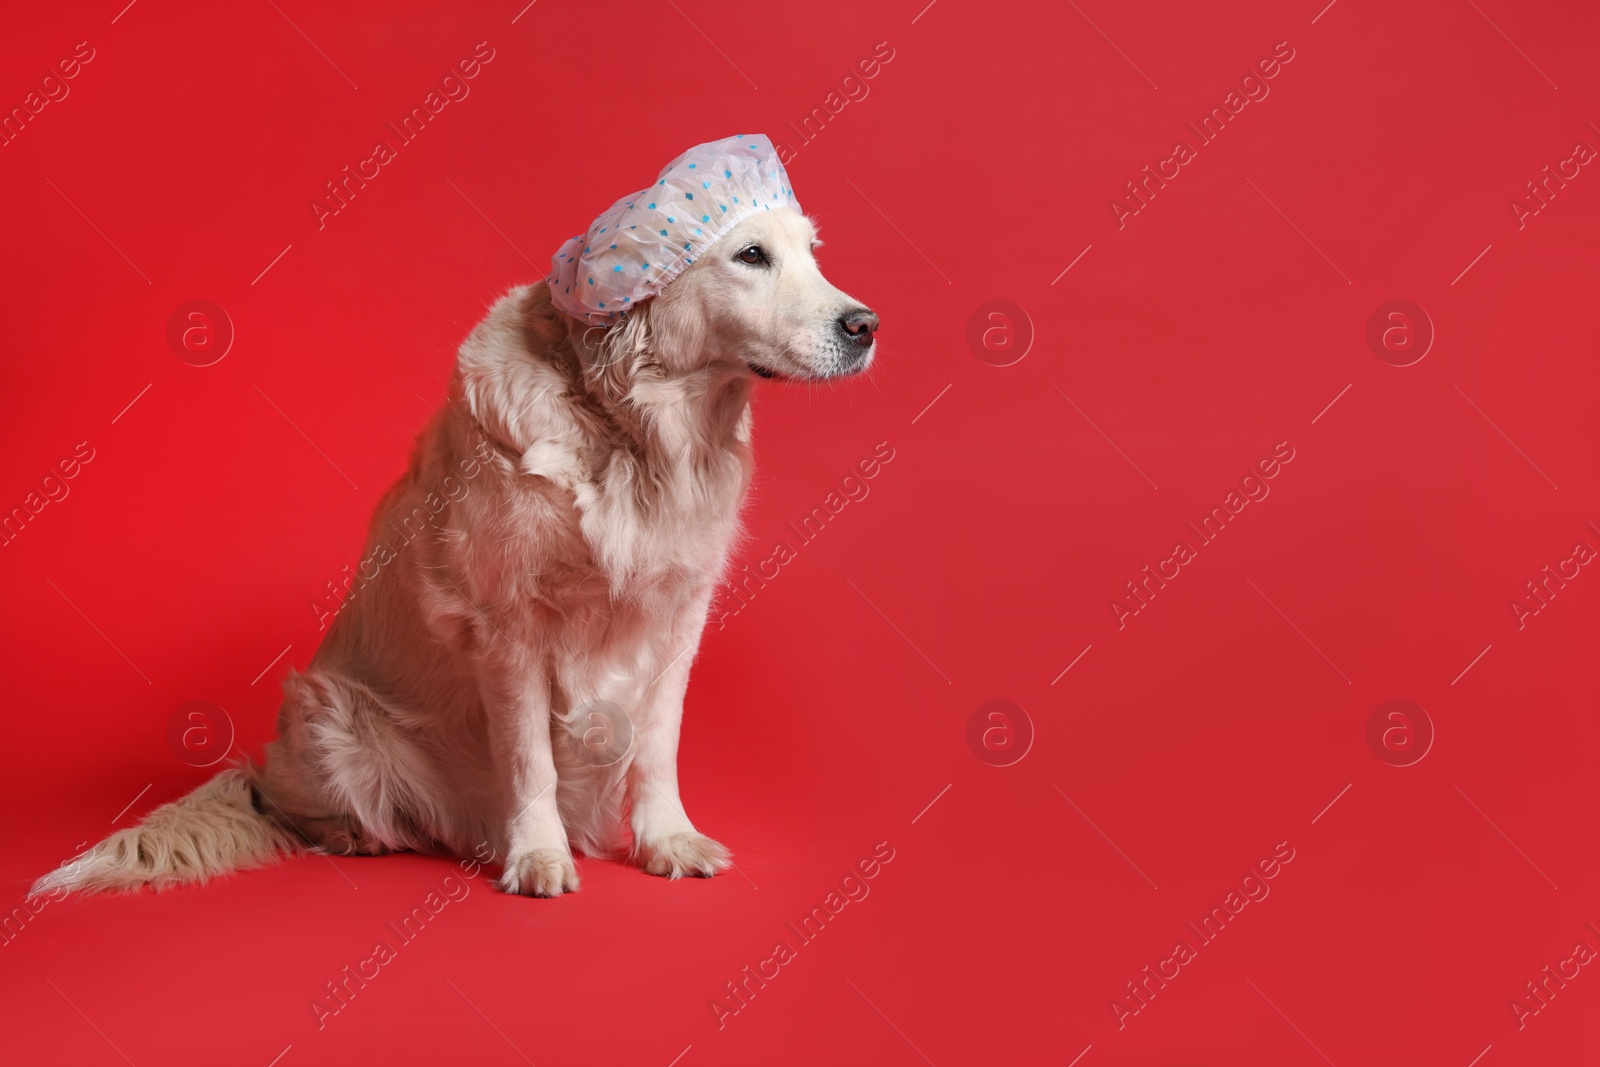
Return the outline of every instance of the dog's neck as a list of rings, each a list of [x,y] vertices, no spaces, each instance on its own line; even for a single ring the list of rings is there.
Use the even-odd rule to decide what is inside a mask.
[[[585,327],[553,310],[541,285],[502,299],[461,347],[452,395],[458,430],[468,424],[493,442],[508,470],[545,480],[573,494],[584,538],[617,595],[662,582],[716,573],[737,525],[737,514],[752,472],[750,376],[739,368],[711,365],[692,372],[672,372],[669,367],[694,365],[653,349],[643,321],[632,322],[633,335],[612,337],[602,353],[585,340]]]
[[[674,376],[643,373],[634,381],[617,409],[617,418],[652,457],[667,460],[691,460],[709,452],[721,452],[748,445],[748,432],[751,383],[748,375],[710,369]]]
[[[710,363],[653,350],[655,338],[643,352],[617,353],[594,343],[603,334],[597,329],[570,320],[562,353],[574,386],[616,431],[624,435],[630,449],[657,469],[680,467],[694,468],[732,452],[748,449],[752,378],[741,366]],[[696,370],[673,372],[667,367],[699,365]]]
[[[676,590],[687,575],[698,575],[697,582],[718,572],[754,467],[750,441],[752,380],[742,365],[662,348],[674,339],[651,330],[648,318],[619,327],[627,332],[591,346],[599,333],[570,323],[562,360],[584,406],[598,415],[609,439],[588,454],[595,502],[579,507],[585,511],[584,532],[600,565],[611,578],[614,596],[632,596],[659,581]],[[613,502],[624,499],[629,503],[619,511]]]
[[[641,318],[610,330],[627,329],[623,335],[577,322],[554,307],[543,284],[500,304],[462,347],[457,373],[463,411],[527,473],[542,473],[565,485],[606,480],[631,467],[633,490],[642,498],[674,499],[687,506],[736,510],[752,469],[750,442],[750,375],[727,360],[713,361],[693,371],[672,371],[698,362],[654,347],[661,341]],[[507,342],[526,353],[526,361],[506,361],[499,356]]]

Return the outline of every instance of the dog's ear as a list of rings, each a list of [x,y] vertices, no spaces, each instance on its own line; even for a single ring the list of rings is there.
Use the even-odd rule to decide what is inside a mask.
[[[614,401],[621,401],[629,393],[641,368],[653,363],[654,341],[652,318],[655,301],[650,299],[632,307],[610,326],[581,328],[579,348],[584,362],[584,373],[591,389]]]

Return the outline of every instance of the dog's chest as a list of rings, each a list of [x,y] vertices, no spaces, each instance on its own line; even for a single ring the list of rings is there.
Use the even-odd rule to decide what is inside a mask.
[[[655,466],[628,452],[596,456],[583,476],[563,485],[542,477],[520,476],[502,515],[500,551],[516,561],[511,569],[527,577],[525,596],[564,612],[583,603],[666,603],[687,601],[706,589],[720,573],[738,528],[738,515],[750,474],[749,450],[741,441],[736,447]]]
[[[652,465],[632,457],[613,457],[604,474],[583,486],[575,494],[581,533],[595,560],[616,592],[636,592],[638,586],[700,585],[716,577],[737,529],[738,515],[748,481],[749,451],[742,446],[693,456],[673,456],[670,461]]]

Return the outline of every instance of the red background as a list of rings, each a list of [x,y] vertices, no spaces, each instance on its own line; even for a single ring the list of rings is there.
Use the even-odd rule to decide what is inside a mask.
[[[1581,140],[1599,146],[1594,6],[1456,2],[1071,5],[648,2],[349,6],[337,13],[295,0],[229,6],[114,1],[6,15],[0,101],[9,110],[82,39],[96,56],[0,155],[6,222],[1,507],[12,509],[82,440],[96,456],[1,552],[9,710],[1,766],[4,907],[74,850],[205,780],[165,740],[173,709],[204,699],[226,708],[245,754],[269,739],[281,675],[315,649],[314,599],[359,556],[367,516],[442,394],[457,343],[501,291],[542,275],[558,243],[689,145],[749,129],[781,139],[882,41],[895,56],[788,166],[800,198],[824,228],[824,271],[883,315],[882,352],[870,380],[760,388],[748,558],[759,558],[881,441],[895,458],[745,609],[707,637],[690,690],[681,766],[690,813],[737,854],[738,872],[672,885],[610,862],[581,861],[582,892],[550,903],[499,895],[481,878],[320,1030],[309,1002],[457,867],[445,858],[301,859],[190,891],[49,903],[0,947],[0,1036],[12,1062],[296,1064],[358,1062],[1058,1064],[1574,1064],[1593,1061],[1600,977],[1585,967],[1519,1028],[1508,1001],[1582,942],[1600,948],[1594,767],[1598,578],[1584,569],[1520,630],[1508,601],[1581,541],[1597,547],[1594,274],[1600,179],[1585,168],[1521,229],[1507,202]],[[320,231],[307,204],[482,40],[496,51],[470,88]],[[1108,602],[1283,440],[1296,458],[1122,630]],[[1283,40],[1295,59],[1123,229],[1107,203]],[[870,888],[721,1028],[709,1004],[882,840],[896,851]],[[1296,856],[1222,934],[1121,1028],[1109,1003],[1282,841]],[[225,359],[203,369],[178,360],[164,337],[172,310],[197,298],[222,306],[238,335]],[[1396,368],[1367,348],[1368,316],[1394,298],[1423,306],[1438,335],[1421,362]],[[1023,706],[1037,736],[1021,762],[990,767],[967,746],[968,718],[993,698]],[[1424,707],[1437,737],[1420,763],[1391,767],[1367,744],[1367,719],[1392,698]],[[968,320],[995,298],[1024,308],[1035,338],[1020,362],[997,368],[968,348]]]

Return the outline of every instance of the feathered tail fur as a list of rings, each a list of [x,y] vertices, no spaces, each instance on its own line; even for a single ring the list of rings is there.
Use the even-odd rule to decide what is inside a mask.
[[[254,809],[249,766],[231,767],[177,801],[157,807],[137,825],[114,834],[36,882],[28,895],[35,896],[53,891],[98,892],[136,889],[147,885],[159,890],[182,884],[200,882],[231,871],[256,867],[275,861],[282,852],[303,848],[298,839]]]

